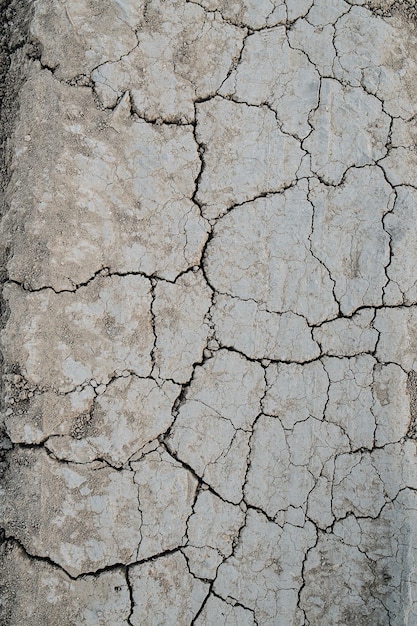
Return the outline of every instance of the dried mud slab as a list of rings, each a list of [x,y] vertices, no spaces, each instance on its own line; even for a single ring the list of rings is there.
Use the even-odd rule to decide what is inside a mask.
[[[416,256],[417,14],[410,0],[66,0],[0,0],[0,255],[1,259],[0,536],[2,626],[343,626],[412,626],[416,624],[417,510],[417,261]]]

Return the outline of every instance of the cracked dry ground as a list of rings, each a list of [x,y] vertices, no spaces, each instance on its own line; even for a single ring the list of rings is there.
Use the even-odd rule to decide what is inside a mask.
[[[412,2],[329,0],[0,0],[1,24],[3,199],[1,238],[4,274],[2,350],[4,363],[1,625],[7,626],[340,626],[415,626],[417,622],[417,177],[417,21]]]

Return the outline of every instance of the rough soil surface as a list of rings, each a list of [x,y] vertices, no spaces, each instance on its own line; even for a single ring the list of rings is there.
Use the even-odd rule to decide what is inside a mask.
[[[2,626],[416,626],[417,622],[417,79],[417,20],[413,2],[335,0],[0,0],[1,277],[3,284],[1,348],[3,354],[1,537],[2,578],[0,597]]]

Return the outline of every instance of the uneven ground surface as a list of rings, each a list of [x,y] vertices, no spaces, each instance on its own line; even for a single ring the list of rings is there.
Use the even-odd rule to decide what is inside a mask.
[[[417,27],[414,2],[348,0],[1,0],[2,206],[1,236],[4,289],[2,313],[4,456],[3,460],[1,626],[339,626],[415,626],[417,622],[417,176]]]

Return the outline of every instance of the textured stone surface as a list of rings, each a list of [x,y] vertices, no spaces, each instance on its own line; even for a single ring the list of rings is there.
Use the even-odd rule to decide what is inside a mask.
[[[417,499],[417,194],[416,190],[417,96],[417,11],[409,0],[48,0],[0,0],[0,208],[2,388],[0,454],[1,566],[0,605],[2,626],[345,626],[414,626],[417,622]]]

